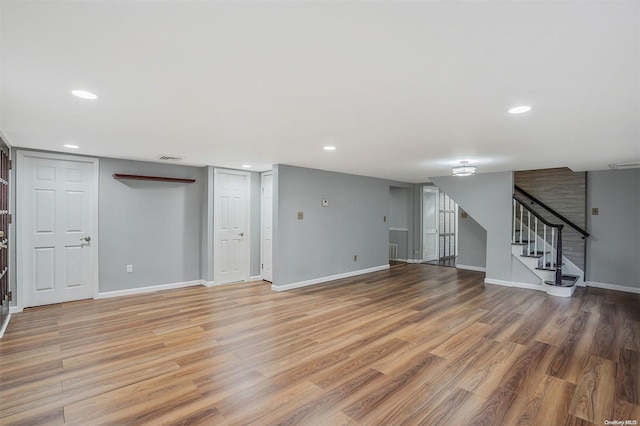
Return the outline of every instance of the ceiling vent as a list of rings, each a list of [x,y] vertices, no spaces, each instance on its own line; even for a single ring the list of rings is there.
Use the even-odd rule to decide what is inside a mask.
[[[182,160],[186,157],[182,156],[164,155],[160,155],[157,157],[156,158],[162,161],[168,161],[177,162]]]
[[[640,162],[630,162],[628,163],[612,163],[608,165],[610,169],[620,169],[635,168],[639,168],[640,166]]]

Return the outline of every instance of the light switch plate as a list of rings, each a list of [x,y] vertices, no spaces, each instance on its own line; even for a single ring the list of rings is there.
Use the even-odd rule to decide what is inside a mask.
[[[297,212],[297,219],[299,220],[303,220],[304,216],[304,213],[302,212]]]

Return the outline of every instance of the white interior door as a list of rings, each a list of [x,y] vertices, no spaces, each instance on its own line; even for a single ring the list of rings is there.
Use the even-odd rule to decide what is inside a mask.
[[[423,261],[430,261],[438,259],[438,189],[429,187],[423,187],[423,257]]]
[[[262,174],[261,216],[261,271],[262,279],[267,281],[272,282],[272,239],[273,233],[272,229],[273,215],[273,177],[272,172],[267,172]]]
[[[17,226],[19,303],[24,307],[43,305],[90,298],[96,295],[97,287],[97,257],[98,159],[19,151],[18,156]]]
[[[215,184],[214,193],[214,279],[216,284],[222,284],[247,280],[249,276],[249,231],[248,227],[249,207],[249,174],[245,172],[215,169],[214,180]]]

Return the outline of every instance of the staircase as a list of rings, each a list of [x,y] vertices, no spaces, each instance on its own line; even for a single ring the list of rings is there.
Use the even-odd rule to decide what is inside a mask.
[[[558,223],[554,223],[545,219],[523,200],[514,193],[513,198],[513,211],[512,254],[518,259],[540,279],[540,284],[548,294],[563,297],[571,297],[577,285],[584,285],[584,272],[569,260],[562,255],[562,232],[566,221],[571,227],[576,226],[540,202],[537,203],[555,215],[558,219]],[[585,230],[578,230],[588,236]],[[533,198],[527,193],[528,198]]]

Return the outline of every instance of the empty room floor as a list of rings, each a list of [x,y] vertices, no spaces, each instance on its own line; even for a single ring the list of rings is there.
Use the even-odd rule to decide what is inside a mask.
[[[29,309],[13,316],[0,346],[0,424],[154,424],[188,424],[419,425],[517,425],[603,424],[607,420],[640,420],[640,295],[590,288],[579,288],[572,298],[556,298],[541,292],[482,284],[484,274],[429,265],[411,265],[283,293],[272,292],[268,283],[257,282],[209,288],[195,287],[119,298],[82,301]]]

